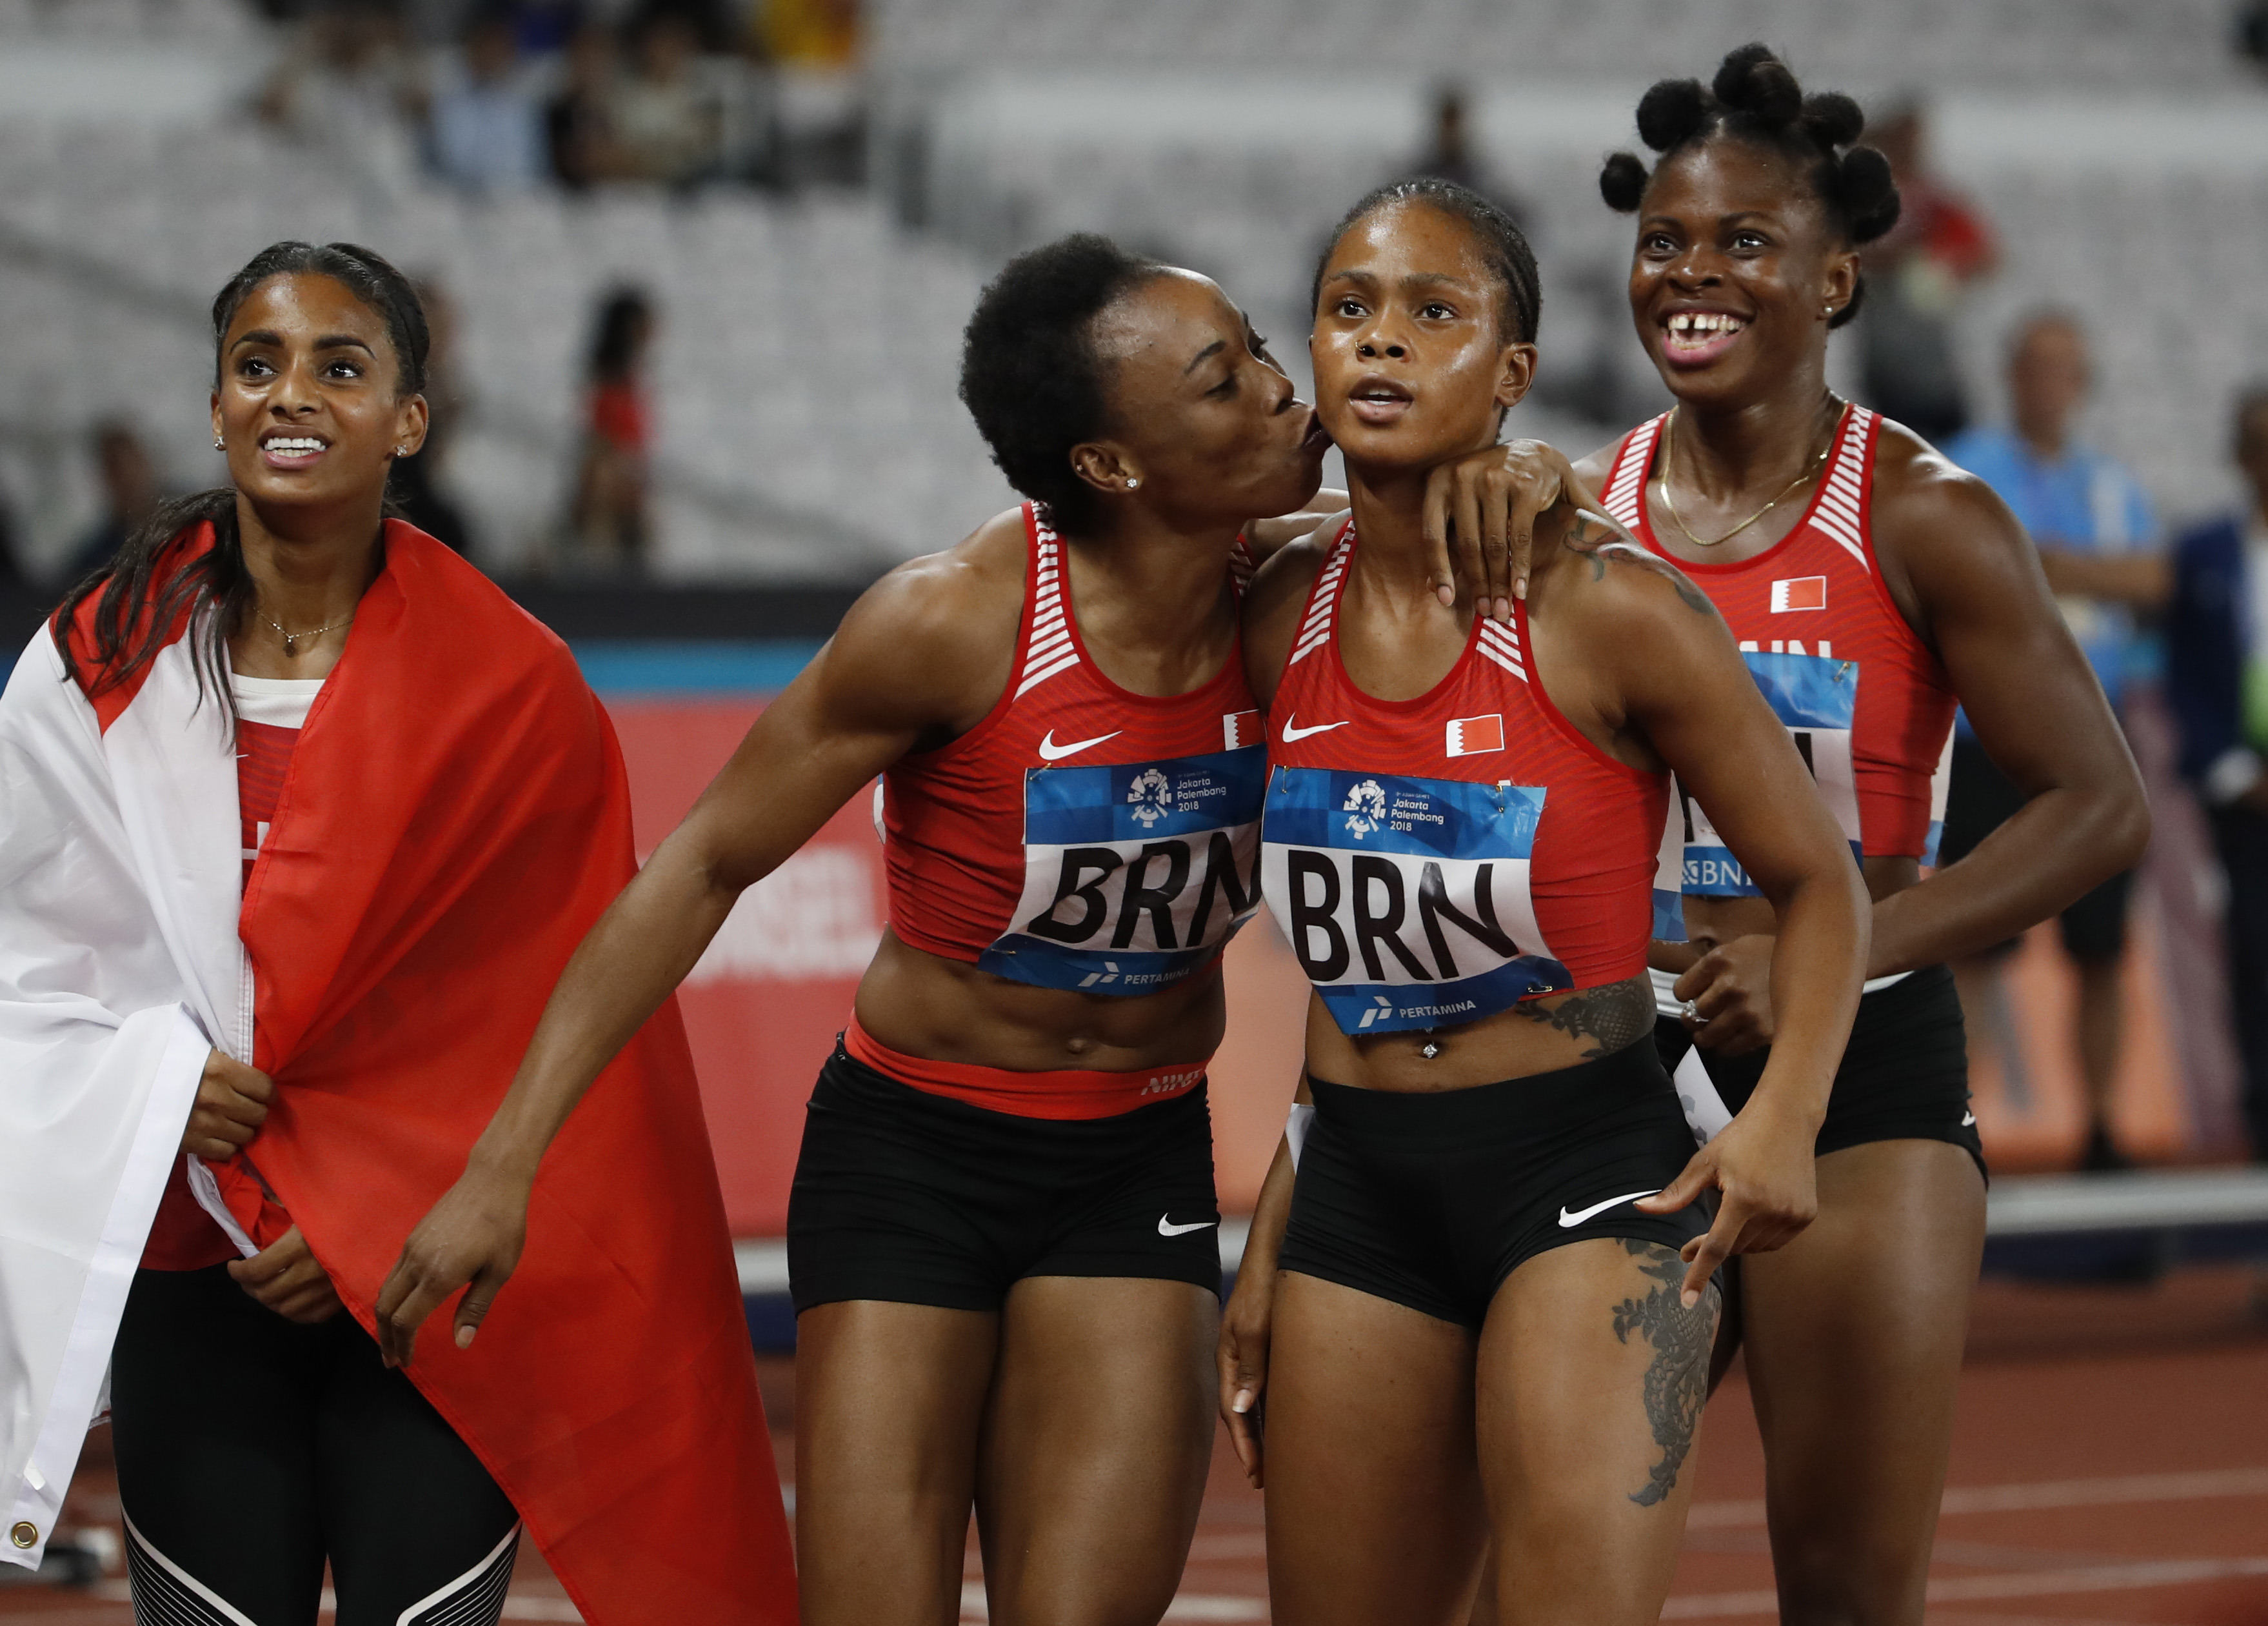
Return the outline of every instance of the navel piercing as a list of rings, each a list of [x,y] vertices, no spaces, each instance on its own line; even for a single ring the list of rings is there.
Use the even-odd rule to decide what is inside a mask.
[[[1432,1059],[1440,1053],[1441,1047],[1438,1043],[1429,1040],[1420,1046],[1420,1055],[1426,1059]]]

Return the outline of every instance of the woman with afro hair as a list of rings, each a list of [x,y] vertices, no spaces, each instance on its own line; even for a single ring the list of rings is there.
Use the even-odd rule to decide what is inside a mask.
[[[966,1532],[976,1511],[995,1620],[1155,1622],[1173,1600],[1198,1512],[1212,1441],[1211,1366],[1221,1275],[1204,1070],[1225,1026],[1220,949],[1260,904],[1255,871],[1266,754],[1238,648],[1239,536],[1262,517],[1296,512],[1316,493],[1326,440],[1245,317],[1212,282],[1078,235],[1020,255],[984,292],[967,330],[961,392],[1005,476],[1029,499],[880,580],[777,701],[569,962],[521,1067],[521,1135],[534,1146],[693,966],[737,899],[880,777],[890,922],[812,1098],[790,1203],[787,1246],[798,1319],[797,1536],[803,1619],[814,1626],[947,1626],[961,1616]],[[438,1209],[404,1253],[398,1322],[411,1327],[460,1283],[507,1272],[525,1216],[518,1197],[471,1185]]]
[[[1886,160],[1857,141],[1864,118],[1846,95],[1805,95],[1789,70],[1763,45],[1728,54],[1712,83],[1658,82],[1640,102],[1637,126],[1656,162],[1615,153],[1600,177],[1606,202],[1638,220],[1628,290],[1638,332],[1677,404],[1573,468],[1638,540],[1683,569],[1722,613],[1842,827],[1874,901],[1869,980],[1817,1140],[1818,1219],[1783,1250],[1731,1260],[1718,1371],[1742,1343],[1768,1461],[1768,1518],[1785,1622],[1918,1623],[1949,1445],[1955,1387],[1984,1233],[1985,1171],[1968,1096],[1962,1017],[1946,963],[2021,933],[2137,861],[2149,831],[2142,787],[2111,712],[2055,608],[2026,535],[1996,496],[1907,429],[1833,395],[1825,381],[1828,338],[1860,308],[1859,250],[1895,224],[1900,204]],[[1674,800],[1660,887],[1683,895],[1682,940],[1656,942],[1657,1038],[1705,1135],[1749,1098],[1776,1033],[1769,985],[1778,920],[1697,804]],[[1961,861],[1925,876],[1942,818],[1944,758],[1955,705],[2027,801],[2021,812]],[[1566,469],[1543,451],[1528,455],[1529,505],[1566,481]]]

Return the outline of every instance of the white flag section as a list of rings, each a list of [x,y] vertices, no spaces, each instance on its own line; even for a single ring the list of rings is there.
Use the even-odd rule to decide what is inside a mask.
[[[107,735],[42,628],[17,664],[0,702],[0,1558],[38,1566],[101,1395],[116,1327],[210,1048],[249,1056],[252,990],[236,928],[241,876],[233,752],[212,696],[199,708],[187,639],[169,645]]]

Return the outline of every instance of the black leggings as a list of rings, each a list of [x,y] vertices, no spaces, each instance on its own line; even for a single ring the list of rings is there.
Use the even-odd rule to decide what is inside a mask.
[[[136,1622],[180,1626],[313,1626],[329,1561],[338,1626],[492,1626],[500,1617],[517,1545],[518,1514],[476,1457],[401,1371],[384,1368],[376,1344],[346,1312],[313,1327],[291,1322],[251,1299],[220,1267],[189,1272],[137,1271],[112,1358],[113,1431]]]

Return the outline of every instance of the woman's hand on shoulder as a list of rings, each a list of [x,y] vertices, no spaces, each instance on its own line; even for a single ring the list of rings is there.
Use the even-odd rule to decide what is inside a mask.
[[[1515,439],[1436,466],[1428,475],[1423,526],[1437,593],[1445,605],[1454,604],[1458,584],[1467,584],[1479,610],[1509,625],[1513,600],[1526,597],[1533,565],[1536,521],[1555,509],[1566,509],[1569,521],[1562,529],[1561,544],[1581,551],[1614,540],[1633,542],[1628,532],[1604,507],[1580,469],[1556,448],[1541,440]]]

